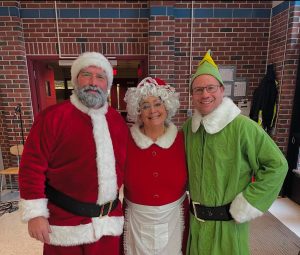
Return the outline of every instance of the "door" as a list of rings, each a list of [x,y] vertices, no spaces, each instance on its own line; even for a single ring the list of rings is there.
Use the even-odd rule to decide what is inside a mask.
[[[51,105],[56,104],[56,95],[55,90],[54,75],[54,71],[52,67],[50,65],[40,61],[34,61],[33,67],[35,74],[35,83],[37,94],[39,105],[39,111],[40,111],[46,108]]]
[[[28,59],[27,61],[28,67],[29,79],[30,87],[32,102],[34,117],[41,111],[47,107],[56,103],[55,83],[54,78],[54,71],[52,67],[48,64],[42,60]]]
[[[287,177],[285,181],[284,188],[284,195],[287,195],[290,199],[299,204],[300,204],[300,175],[292,170],[297,169],[297,163],[299,159],[300,133],[300,59],[298,65],[296,85],[294,100],[293,110],[291,124],[289,141],[287,154],[287,158],[289,166]]]
[[[131,87],[136,87],[136,86],[138,82],[138,78],[115,78],[113,82],[113,85],[110,92],[110,96],[109,101],[110,105],[118,111],[123,117],[126,121],[127,114],[126,109],[126,104],[124,100],[125,94],[128,88]]]

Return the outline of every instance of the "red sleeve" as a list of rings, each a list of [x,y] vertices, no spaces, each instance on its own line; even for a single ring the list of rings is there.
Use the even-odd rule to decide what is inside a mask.
[[[52,137],[51,133],[51,127],[47,126],[46,115],[42,112],[36,119],[31,129],[28,137],[25,144],[20,164],[19,180],[20,194],[21,198],[28,200],[29,199],[34,199],[45,198],[44,189],[44,185],[46,177],[45,173],[48,168],[48,161],[49,153],[51,146]]]

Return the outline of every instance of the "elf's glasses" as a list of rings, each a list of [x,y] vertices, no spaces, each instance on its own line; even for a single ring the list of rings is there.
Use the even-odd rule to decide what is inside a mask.
[[[215,93],[220,86],[221,85],[207,85],[209,86],[201,87],[196,87],[192,88],[192,93],[196,95],[200,95],[204,93],[204,89],[205,91],[206,89],[207,93]]]

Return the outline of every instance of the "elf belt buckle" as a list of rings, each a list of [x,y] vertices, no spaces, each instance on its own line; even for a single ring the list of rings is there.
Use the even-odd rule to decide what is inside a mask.
[[[197,210],[196,209],[196,205],[199,205],[200,207],[200,203],[199,202],[195,202],[193,201],[192,203],[193,207],[194,215],[197,220],[201,222],[205,222],[206,221],[198,217]]]

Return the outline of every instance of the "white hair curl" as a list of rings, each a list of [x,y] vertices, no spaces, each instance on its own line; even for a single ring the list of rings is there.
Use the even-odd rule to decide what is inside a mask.
[[[141,112],[140,109],[140,104],[142,100],[146,97],[151,96],[157,97],[161,99],[166,107],[167,113],[166,123],[170,123],[171,119],[176,113],[180,105],[179,100],[179,93],[176,92],[174,88],[169,85],[159,85],[156,80],[150,77],[146,77],[140,82],[137,87],[132,87],[128,88],[127,92],[126,92],[124,100],[127,104],[127,120],[136,123],[139,121],[139,116]]]

